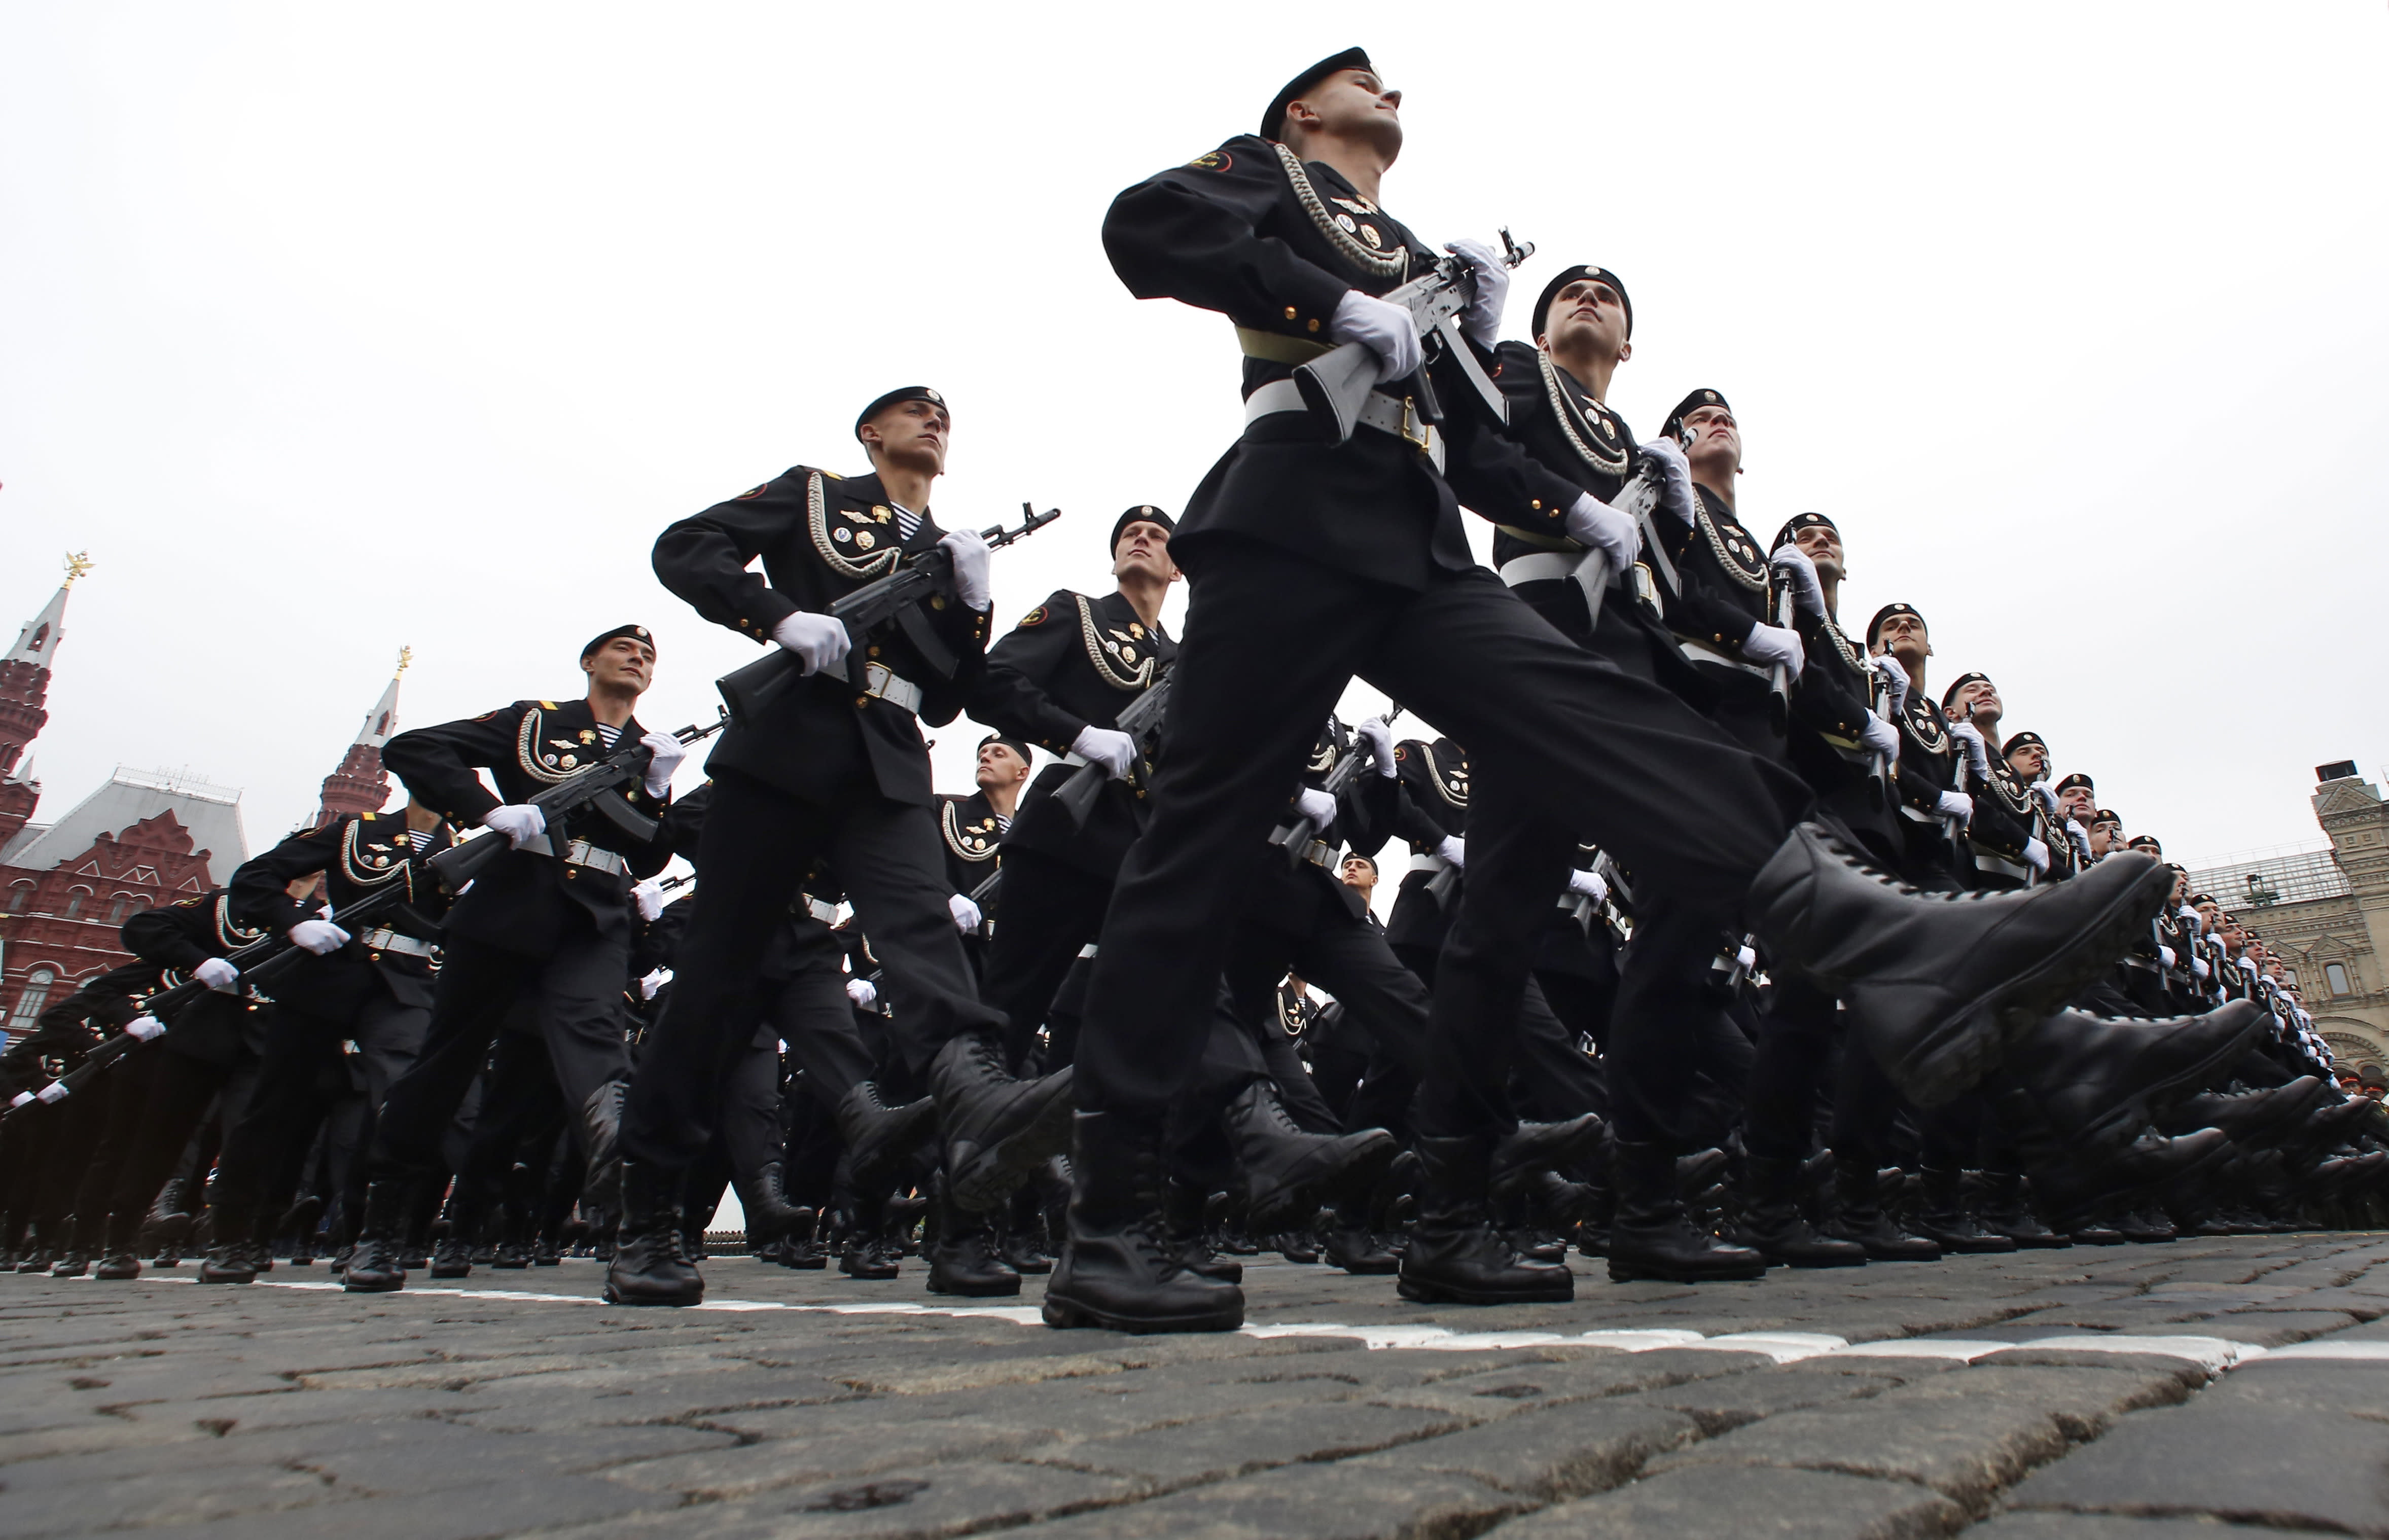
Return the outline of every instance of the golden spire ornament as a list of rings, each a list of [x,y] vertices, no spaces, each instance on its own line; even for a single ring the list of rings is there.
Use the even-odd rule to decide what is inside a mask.
[[[65,561],[66,577],[64,586],[70,588],[83,575],[96,566],[86,552],[66,554]]]

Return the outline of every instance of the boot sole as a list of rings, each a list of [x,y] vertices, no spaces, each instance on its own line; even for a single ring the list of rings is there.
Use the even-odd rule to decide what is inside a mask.
[[[2139,1131],[2178,1102],[2196,1094],[2225,1066],[2233,1063],[2245,1051],[2264,1024],[2262,1012],[2254,1012],[2242,1029],[2202,1060],[2140,1089],[2072,1142],[2076,1153],[2097,1155],[2129,1144]]]
[[[371,1293],[399,1292],[404,1288],[404,1278],[401,1278],[385,1282],[359,1282],[344,1276],[343,1288],[346,1292]]]
[[[1232,1312],[1212,1312],[1173,1317],[1126,1317],[1048,1296],[1041,1308],[1042,1322],[1051,1328],[1067,1330],[1087,1328],[1113,1330],[1132,1335],[1233,1331],[1244,1325],[1241,1305]]]
[[[1016,1297],[1021,1292],[1020,1282],[1016,1279],[1007,1286],[979,1287],[959,1287],[940,1284],[933,1279],[927,1284],[927,1292],[943,1296],[975,1298]]]
[[[1456,1288],[1403,1277],[1397,1282],[1397,1292],[1402,1298],[1419,1303],[1445,1303],[1485,1306],[1521,1304],[1573,1302],[1574,1297],[1572,1278],[1566,1285],[1527,1291],[1495,1292]]]
[[[609,1283],[603,1289],[602,1299],[607,1305],[628,1307],[683,1307],[702,1304],[703,1295],[701,1290],[688,1296],[649,1297],[624,1294]]]
[[[964,1151],[950,1143],[947,1148],[950,1191],[955,1204],[976,1213],[990,1212],[1054,1155],[1067,1152],[1075,1106],[1074,1078],[1053,1088],[1026,1125],[990,1146]]]
[[[1651,1280],[1690,1284],[1730,1281],[1750,1281],[1763,1279],[1768,1267],[1762,1263],[1757,1266],[1718,1271],[1696,1271],[1655,1268],[1632,1266],[1621,1266],[1613,1256],[1607,1272],[1613,1282]]]

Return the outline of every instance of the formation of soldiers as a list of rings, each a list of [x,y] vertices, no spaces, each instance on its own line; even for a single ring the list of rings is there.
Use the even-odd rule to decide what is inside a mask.
[[[1356,48],[1304,70],[1246,134],[1120,195],[1103,238],[1129,289],[1227,315],[1243,353],[1247,426],[1178,515],[1135,504],[1109,528],[1107,581],[1056,592],[995,637],[989,538],[930,516],[954,421],[935,389],[888,391],[855,419],[865,475],[799,466],[665,529],[652,558],[664,587],[778,660],[731,716],[696,791],[671,795],[690,739],[635,719],[658,656],[645,627],[619,626],[581,650],[587,693],[398,734],[383,749],[407,804],[292,836],[210,893],[125,925],[134,962],[84,985],[0,1060],[0,1243],[18,1267],[121,1279],[204,1246],[201,1280],[233,1284],[326,1251],[351,1292],[596,1254],[619,1305],[696,1303],[706,1224],[731,1186],[760,1261],[887,1280],[921,1254],[932,1292],[1004,1296],[1041,1271],[1050,1325],[1220,1330],[1242,1322],[1241,1254],[1387,1275],[1409,1299],[1483,1305],[1571,1298],[1570,1245],[1623,1279],[1685,1279],[2383,1219],[2389,1147],[2377,1102],[2345,1091],[2278,959],[2021,730],[1983,672],[1933,691],[1926,617],[1894,603],[1852,632],[1838,610],[1849,554],[1833,519],[1802,513],[1762,541],[1737,518],[1740,426],[1722,391],[1693,389],[1644,443],[1605,402],[1634,326],[1626,285],[1601,266],[1566,266],[1535,298],[1523,341],[1499,338],[1515,249],[1425,247],[1383,207],[1401,104]],[[922,733],[965,715],[986,726],[969,794],[936,794]],[[1410,713],[1344,723],[1333,708],[1357,675]],[[893,618],[856,619],[901,574],[935,576]],[[1462,510],[1493,522],[1495,571],[1471,557]],[[1386,924],[1371,907],[1389,851],[1405,863]],[[1183,637],[1160,621],[1181,576],[1192,583]]]

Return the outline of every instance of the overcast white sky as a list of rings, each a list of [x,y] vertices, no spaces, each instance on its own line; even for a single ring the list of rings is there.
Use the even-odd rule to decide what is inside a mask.
[[[57,6],[10,0],[0,26],[0,641],[49,597],[63,550],[89,548],[37,756],[53,819],[121,762],[190,769],[242,788],[255,847],[306,814],[402,643],[416,649],[401,711],[415,725],[578,688],[578,643],[627,618],[659,634],[660,681],[641,717],[662,727],[712,715],[712,677],[753,655],[656,585],[647,551],[665,524],[801,461],[862,470],[848,427],[860,402],[896,383],[932,382],[954,403],[956,446],[934,508],[947,525],[994,523],[1029,498],[1069,516],[999,565],[1000,621],[1061,585],[1103,585],[1102,532],[1128,503],[1177,506],[1238,428],[1235,352],[1224,319],[1127,296],[1103,261],[1097,228],[1115,192],[1243,131],[1299,66],[1358,41],[1405,92],[1410,147],[1386,187],[1390,210],[1433,241],[1509,226],[1542,248],[1519,281],[1527,297],[1562,263],[1600,261],[1629,285],[1640,324],[1614,400],[1642,434],[1690,387],[1722,388],[1745,425],[1744,520],[1762,536],[1804,508],[1834,515],[1852,547],[1846,619],[1907,599],[1933,622],[1937,681],[1977,668],[2127,821],[2189,859],[2314,837],[2311,766],[2352,756],[2377,780],[2389,755],[2381,686],[2389,323],[2383,309],[2385,6],[1564,6],[1279,7],[1260,29],[1219,13],[1104,6]],[[943,783],[963,787],[972,730],[939,733]]]

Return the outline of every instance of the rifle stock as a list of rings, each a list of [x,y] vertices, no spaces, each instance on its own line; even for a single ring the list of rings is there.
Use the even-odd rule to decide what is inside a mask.
[[[1369,393],[1379,384],[1380,365],[1375,352],[1359,342],[1340,344],[1328,352],[1296,368],[1294,377],[1307,408],[1327,443],[1340,445],[1348,440],[1358,425],[1360,412]]]

